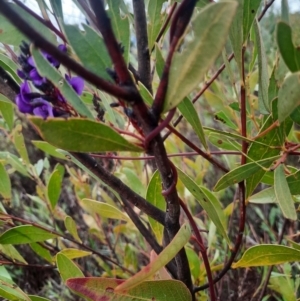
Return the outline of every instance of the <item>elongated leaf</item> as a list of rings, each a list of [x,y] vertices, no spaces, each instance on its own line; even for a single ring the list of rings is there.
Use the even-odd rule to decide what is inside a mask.
[[[243,41],[245,42],[247,39],[252,25],[254,21],[261,2],[261,0],[244,0],[243,11]]]
[[[0,152],[0,159],[4,161],[4,164],[10,164],[12,168],[19,172],[23,175],[25,176],[29,176],[29,175],[26,169],[20,160],[17,156],[12,154],[8,152]]]
[[[273,157],[265,159],[255,162],[248,163],[244,165],[238,167],[232,170],[228,173],[221,177],[217,183],[214,188],[215,191],[219,191],[228,187],[229,186],[236,184],[248,178],[252,175],[258,171],[262,170],[262,166],[267,168],[271,166],[271,165],[275,160],[279,158],[279,156],[275,156],[277,157]]]
[[[0,14],[0,42],[3,43],[16,46],[18,47],[21,43],[24,40],[28,41],[28,38],[21,33],[14,25],[7,20],[3,14]],[[56,38],[54,34],[44,25],[38,21],[28,13],[21,8],[14,4],[10,3],[9,4],[12,8],[26,20],[27,24],[32,26],[36,30],[44,37],[51,42],[56,43]]]
[[[206,141],[205,136],[200,119],[198,114],[195,108],[188,97],[185,97],[183,101],[178,105],[178,108],[181,113],[185,118],[191,125],[205,149],[209,148],[208,147]]]
[[[123,292],[115,292],[115,288],[124,280],[116,279],[101,278],[91,277],[86,278],[68,279],[66,283],[69,288],[92,301],[100,301],[101,299],[107,301],[155,301],[191,301],[192,299],[191,295],[186,286],[180,281],[172,280],[150,281],[146,281],[127,291]]]
[[[15,129],[13,136],[14,142],[15,147],[22,159],[24,163],[29,164],[30,164],[29,158],[24,139],[22,132],[22,126],[19,124],[18,124]]]
[[[270,112],[270,107],[268,95],[268,86],[269,82],[268,67],[267,59],[260,27],[260,26],[257,19],[255,19],[254,24],[254,28],[256,44],[258,56],[258,61],[259,83],[259,104],[260,112],[262,113],[266,113]],[[249,3],[255,2],[255,1],[245,1]]]
[[[1,54],[0,55],[0,66],[11,75],[16,82],[20,85],[22,82],[22,80],[17,74],[18,65],[10,59],[7,55]],[[4,96],[1,93],[0,97]],[[12,103],[11,104],[12,106]]]
[[[11,131],[13,127],[14,112],[13,105],[3,94],[2,94],[0,94],[0,112],[8,126]]]
[[[50,176],[49,180],[47,184],[47,196],[52,208],[53,209],[54,209],[59,199],[60,194],[61,192],[63,176],[64,176],[64,167],[61,165],[57,165],[54,170]]]
[[[285,63],[291,72],[295,72],[300,71],[300,54],[299,49],[294,46],[292,38],[292,32],[291,28],[287,23],[280,21],[277,25],[277,41],[279,50],[282,57]]]
[[[276,168],[274,178],[274,188],[277,201],[285,218],[287,218],[293,220],[297,220],[297,215],[294,204],[287,182],[284,171],[284,167],[281,165]]]
[[[51,6],[56,16],[62,19],[63,21],[63,11],[62,4],[61,0],[50,0]]]
[[[17,261],[22,263],[27,264],[26,260],[25,260],[15,247],[11,245],[0,245],[0,250],[2,254],[4,254],[9,257],[13,260],[17,260]]]
[[[111,80],[111,78],[107,72],[105,68],[111,68],[112,64],[104,43],[102,38],[91,28],[84,24],[82,24],[84,32],[79,29],[77,25],[64,25],[64,29],[68,40],[73,49],[84,67],[93,72],[99,76],[107,80]]]
[[[37,148],[54,157],[61,159],[66,159],[64,155],[61,154],[56,151],[57,147],[55,147],[48,143],[44,141],[40,141],[34,140],[35,141],[31,141]]]
[[[87,256],[92,255],[92,252],[85,251],[71,248],[66,248],[68,249],[64,249],[57,254],[61,254],[65,256],[69,259],[74,259],[83,257]]]
[[[30,117],[31,122],[35,125],[41,136],[49,143],[65,150],[79,152],[91,152],[114,151],[141,151],[140,148],[130,143],[109,126],[102,123],[97,122],[85,119],[74,118],[70,118],[67,120],[58,118],[45,120],[35,117]]]
[[[182,182],[185,186],[192,194],[200,204],[206,212],[209,217],[226,240],[230,246],[230,241],[227,232],[226,219],[222,208],[220,203],[216,197],[210,191],[203,187],[198,186],[194,181],[183,172],[177,168],[179,177]]]
[[[186,48],[180,53],[175,53],[172,61],[167,93],[164,105],[164,111],[167,111],[175,107],[194,89],[198,86],[208,68],[211,66],[221,51],[225,43],[229,29],[237,7],[237,3],[224,1],[219,3],[208,5],[197,15],[193,23],[194,32],[195,38],[191,42],[187,43]]]
[[[149,50],[150,48],[151,50],[154,45],[159,32],[163,22],[163,15],[161,14],[163,3],[167,0],[150,0],[148,4],[148,9],[147,11],[149,16],[149,20],[147,29],[148,35],[148,40]]]
[[[281,122],[285,120],[300,104],[300,72],[296,72],[298,73],[291,74],[287,77],[286,78],[283,83],[279,90],[278,95],[278,120]]]
[[[52,231],[48,231],[35,227],[31,225],[21,225],[23,226],[18,226],[8,230],[3,233],[0,237],[0,244],[13,244],[11,245],[25,244],[35,242],[39,242],[47,240],[53,238],[58,237],[54,234],[50,232]]]
[[[52,301],[46,298],[33,295],[29,295],[28,297],[29,297],[31,301]]]
[[[114,33],[117,39],[121,44],[124,49],[124,51],[123,55],[127,64],[129,61],[130,39],[130,26],[128,16],[125,16],[123,19],[120,14],[120,0],[108,0],[107,3],[109,7],[108,15],[109,15],[112,25]]]
[[[130,220],[127,215],[115,207],[109,204],[89,199],[81,199],[80,203],[84,210],[88,212],[93,215],[98,215],[101,217],[114,219],[128,221]]]
[[[269,187],[253,195],[249,198],[249,202],[252,203],[259,204],[263,204],[276,203],[277,201],[275,193],[274,187]]]
[[[65,281],[68,279],[76,277],[84,277],[84,275],[77,265],[71,261],[68,257],[61,253],[58,253],[56,256],[56,260],[58,269],[62,279]]]
[[[156,207],[164,211],[165,211],[166,207],[166,203],[162,193],[161,179],[158,171],[156,170],[151,179],[147,188],[146,197],[147,201]],[[157,221],[150,217],[148,217],[149,223],[159,243],[161,244],[163,239],[163,232],[164,226],[157,222]]]
[[[120,292],[131,289],[147,279],[153,275],[161,268],[171,261],[184,246],[189,240],[191,235],[191,230],[189,224],[183,224],[178,232],[173,239],[156,258],[152,262],[142,269],[136,274],[121,284],[116,287],[115,291]]]
[[[91,119],[94,119],[92,114],[74,90],[61,74],[49,63],[39,51],[39,50],[31,46],[31,52],[35,62],[40,75],[48,78],[60,91],[64,97],[72,106],[76,111],[84,117],[87,117]]]
[[[67,216],[64,221],[65,226],[66,228],[73,237],[75,239],[81,243],[82,242],[78,234],[77,227],[75,221],[71,218],[73,217]]]
[[[4,300],[23,301],[30,301],[30,299],[15,283],[11,282],[7,279],[7,281],[1,280],[0,283],[0,297],[2,297],[5,299]]]
[[[281,17],[282,21],[287,22],[285,23],[289,24],[289,9],[288,0],[282,0],[281,3]]]
[[[232,267],[235,268],[247,267],[262,266],[274,265],[292,261],[300,261],[300,251],[292,248],[280,245],[259,245],[250,248],[244,253],[242,257],[238,262],[234,263]]]
[[[10,179],[4,166],[0,160],[0,193],[3,197],[5,199],[10,199],[11,197],[11,184]]]
[[[29,243],[30,248],[39,256],[52,264],[53,263],[53,259],[51,254],[49,250],[41,244],[33,242],[35,243]]]

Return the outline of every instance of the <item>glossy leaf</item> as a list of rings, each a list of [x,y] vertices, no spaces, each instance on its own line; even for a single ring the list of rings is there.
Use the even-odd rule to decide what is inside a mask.
[[[2,94],[0,94],[0,112],[8,126],[11,131],[13,129],[14,117],[14,107],[11,101],[8,99]]]
[[[130,39],[130,26],[128,16],[126,16],[122,18],[120,14],[120,0],[108,0],[107,3],[109,7],[108,15],[109,15],[112,25],[114,33],[119,43],[120,42],[122,46],[123,48],[124,46],[124,51],[123,55],[127,64],[129,61]]]
[[[60,148],[68,151],[81,152],[92,152],[115,151],[141,151],[140,148],[130,143],[109,126],[105,124],[85,119],[76,118],[62,119],[58,118],[45,120],[35,117],[30,117],[31,122],[33,123],[40,134],[47,142]]]
[[[163,21],[163,16],[161,13],[163,5],[163,3],[167,0],[150,0],[148,4],[148,10],[149,20],[147,29],[148,35],[148,42],[149,50],[150,48],[151,50],[155,43],[157,37],[161,28]]]
[[[3,198],[8,200],[11,199],[11,182],[6,170],[4,166],[0,160],[0,196],[1,194]]]
[[[15,129],[14,133],[13,134],[13,139],[15,147],[18,152],[24,163],[29,164],[31,164],[30,163],[27,150],[26,147],[24,138],[22,132],[22,126],[19,124],[18,124]]]
[[[75,222],[72,217],[68,216],[67,216],[64,221],[65,226],[69,233],[71,234],[74,239],[81,243],[82,242],[78,234],[77,227]]]
[[[260,112],[262,113],[266,113],[270,112],[270,107],[268,95],[269,76],[268,73],[268,64],[265,49],[262,35],[260,26],[257,20],[255,20],[254,23],[254,27],[255,37],[258,57],[259,91],[259,96],[258,96]],[[248,3],[256,2],[254,1],[245,1]]]
[[[35,141],[31,141],[37,148],[54,157],[61,159],[66,159],[65,156],[56,151],[57,147],[55,147],[48,143],[44,141],[40,141],[34,140]]]
[[[115,292],[120,292],[131,289],[146,280],[153,275],[160,269],[170,262],[184,246],[189,240],[191,236],[191,230],[189,225],[185,223],[181,227],[180,229],[172,240],[153,261],[143,268],[137,273],[115,288]]]
[[[286,218],[293,220],[297,220],[297,215],[293,199],[292,198],[287,182],[285,174],[283,165],[279,165],[275,170],[274,181],[274,188],[277,201],[285,218]]]
[[[282,57],[285,63],[291,72],[295,72],[300,71],[300,54],[299,49],[294,46],[292,36],[292,30],[288,23],[281,21],[277,23],[277,41],[279,50]]]
[[[228,31],[236,10],[237,3],[224,1],[219,3],[208,5],[198,14],[194,20],[193,25],[195,38],[187,44],[185,48],[181,53],[177,52],[174,55],[171,65],[167,94],[164,104],[164,111],[167,111],[175,107],[193,90],[197,87],[210,66],[211,66],[221,51],[226,41]]]
[[[64,177],[64,168],[63,166],[58,164],[55,168],[50,177],[47,184],[47,196],[52,208],[53,209],[54,209],[59,199],[61,193],[63,177]]]
[[[186,286],[181,281],[173,280],[146,281],[127,291],[123,292],[115,292],[115,288],[124,281],[120,279],[97,278],[93,277],[70,279],[66,281],[68,287],[82,296],[88,298],[92,301],[100,301],[101,299],[107,301],[159,301],[191,301],[192,299],[191,295]]]
[[[300,261],[300,251],[292,248],[280,245],[262,245],[264,244],[252,247],[245,251],[245,252],[240,260],[232,265],[232,268],[252,267],[257,266],[265,266],[281,264],[287,262],[296,261]]]
[[[14,25],[7,20],[3,14],[0,14],[0,42],[5,44],[17,46],[18,47],[21,43],[24,40],[28,41],[27,37],[22,34]],[[54,34],[44,25],[38,21],[28,13],[16,5],[11,3],[8,3],[12,8],[25,19],[28,25],[30,25],[47,39],[51,42],[56,43],[56,38]]]
[[[84,277],[84,275],[77,265],[71,260],[66,256],[61,253],[59,253],[56,255],[56,259],[58,270],[64,282],[68,279],[76,277]]]
[[[92,252],[85,251],[77,249],[71,248],[66,248],[59,252],[59,254],[62,254],[67,257],[67,258],[72,260],[73,259],[85,257],[93,254],[92,253]]]
[[[229,245],[231,244],[229,238],[227,234],[227,230],[226,219],[223,210],[219,201],[209,190],[203,187],[198,186],[194,181],[178,168],[177,167],[179,179],[181,180],[184,185],[191,193],[200,204],[222,235],[226,240]]]
[[[128,221],[130,220],[127,215],[115,207],[109,204],[89,199],[81,199],[80,204],[83,208],[85,210],[91,214],[94,215],[99,215],[100,217]]]
[[[286,77],[282,85],[279,90],[278,95],[278,120],[281,122],[285,120],[300,104],[300,72],[297,72]]]
[[[162,190],[161,179],[158,171],[156,170],[151,179],[148,185],[146,195],[146,200],[153,205],[158,208],[164,211],[165,211],[166,207],[166,203],[164,198],[162,194]],[[157,221],[150,217],[148,217],[149,223],[151,227],[153,232],[158,240],[159,244],[162,244],[163,238],[163,232],[164,226],[157,222]]]
[[[105,68],[111,68],[112,64],[110,57],[107,51],[104,43],[102,38],[90,27],[84,24],[82,24],[84,31],[83,33],[77,25],[64,25],[64,29],[67,38],[74,51],[80,60],[83,66],[94,73],[103,78],[107,80],[111,80],[111,78],[107,72]]]
[[[37,243],[33,242],[35,243],[30,243],[29,245],[34,252],[39,256],[52,264],[53,263],[53,259],[51,254],[50,252],[46,247],[39,243]]]
[[[40,75],[46,77],[59,89],[63,96],[67,101],[78,113],[84,117],[87,117],[91,119],[94,119],[92,114],[74,90],[66,80],[57,70],[57,69],[50,64],[39,51],[37,48],[31,47],[31,52],[35,62]]]
[[[52,233],[51,234],[51,230],[47,231],[33,226],[31,225],[21,225],[23,226],[18,226],[10,229],[4,232],[0,237],[0,244],[13,244],[11,245],[25,244],[35,242],[40,242],[57,237],[58,236]]]
[[[188,97],[185,97],[183,101],[178,105],[178,108],[181,113],[184,117],[191,125],[205,149],[209,148],[208,147],[206,141],[205,136],[200,119],[198,114],[194,106]]]
[[[236,168],[235,168],[220,178],[214,188],[215,191],[219,191],[228,187],[229,186],[236,184],[248,178],[252,175],[261,170],[263,168],[261,167],[269,168],[274,161],[280,157],[277,157],[279,156],[273,157],[257,161],[258,162],[251,162],[240,166]]]

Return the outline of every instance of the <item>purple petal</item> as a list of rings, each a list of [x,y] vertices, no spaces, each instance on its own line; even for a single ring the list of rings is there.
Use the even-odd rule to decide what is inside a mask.
[[[36,107],[33,109],[33,113],[35,116],[39,116],[45,119],[48,117],[54,117],[53,112],[53,108],[50,104],[50,103],[41,98],[38,98],[33,101],[33,105]]]
[[[21,70],[17,69],[17,73],[20,78],[25,79],[26,79],[26,77],[25,73]]]
[[[67,52],[67,48],[66,45],[62,44],[61,43],[58,47],[59,50],[65,53]]]
[[[29,64],[33,67],[35,67],[36,66],[32,56],[30,56],[27,60],[28,64]]]
[[[84,80],[80,77],[78,76],[70,78],[66,73],[65,77],[68,82],[72,87],[78,95],[81,95],[83,91],[84,87]]]
[[[20,112],[24,113],[28,113],[32,114],[33,110],[33,108],[29,102],[24,101],[24,100],[21,94],[18,94],[16,97],[16,103]]]
[[[33,68],[30,72],[29,75],[30,79],[34,82],[34,84],[38,86],[44,84],[42,83],[46,82],[46,79],[42,77],[41,77],[36,69],[37,68]]]

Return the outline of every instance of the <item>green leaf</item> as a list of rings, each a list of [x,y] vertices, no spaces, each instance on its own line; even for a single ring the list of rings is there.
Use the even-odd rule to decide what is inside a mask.
[[[280,132],[283,131],[285,124],[283,123],[279,128],[277,127],[271,130],[266,134],[261,137],[257,138],[254,143],[251,143],[248,152],[248,157],[251,158],[247,160],[247,162],[251,161],[252,162],[277,156],[280,154],[280,148],[278,148],[283,142],[284,139],[281,138]],[[261,169],[251,176],[246,180],[246,192],[248,198],[260,182],[266,171]],[[274,120],[270,114],[261,128],[259,133],[261,133],[273,124],[275,120]],[[290,131],[287,128],[286,131]]]
[[[98,301],[102,299],[106,301],[155,301],[191,301],[192,299],[191,294],[183,282],[174,280],[146,281],[127,291],[121,292],[115,292],[115,288],[124,281],[120,279],[97,278],[93,277],[70,279],[65,282],[69,288],[92,301]]]
[[[0,42],[6,44],[13,45],[18,47],[21,43],[24,40],[28,41],[28,38],[21,33],[14,25],[7,20],[3,14],[0,14]],[[27,24],[30,25],[37,31],[45,38],[51,42],[56,43],[56,38],[54,34],[44,25],[38,21],[28,13],[21,8],[15,5],[16,4],[9,3],[10,7],[25,19]]]
[[[288,0],[282,0],[281,3],[281,17],[282,21],[287,22],[285,23],[289,24],[289,11]]]
[[[261,244],[263,245],[254,246],[250,248],[245,252],[240,260],[232,265],[232,268],[252,267],[257,266],[267,266],[281,264],[287,262],[296,261],[300,261],[300,251],[292,248],[280,245],[265,245]]]
[[[77,265],[71,260],[66,256],[61,253],[58,253],[56,256],[56,260],[58,269],[62,279],[63,279],[64,283],[67,279],[78,277],[84,277],[84,275]]]
[[[33,242],[35,243],[30,243],[29,245],[34,252],[39,256],[52,264],[53,263],[53,259],[51,254],[49,250],[41,244],[39,243],[37,243]]]
[[[279,90],[278,95],[278,118],[279,122],[281,122],[285,120],[300,104],[300,72],[297,72],[286,77],[282,85]]]
[[[40,52],[37,48],[31,46],[31,52],[35,62],[40,75],[48,78],[53,84],[55,86],[59,89],[63,96],[72,106],[78,113],[84,117],[87,117],[91,119],[95,119],[92,114],[80,98],[75,91],[66,80],[58,71],[58,70],[49,63]]]
[[[300,71],[300,53],[299,49],[294,46],[292,38],[292,30],[290,26],[286,23],[281,21],[277,23],[277,42],[279,50],[280,53],[286,65],[289,69],[291,72],[295,72]]]
[[[238,130],[238,126],[231,120],[233,119],[229,117],[224,111],[220,111],[215,114],[215,120],[222,122],[224,124],[230,128],[236,130]]]
[[[29,297],[31,301],[51,301],[51,300],[46,298],[32,295],[27,296]]]
[[[1,194],[3,198],[8,200],[11,199],[11,184],[10,179],[4,166],[0,160],[0,194]]]
[[[260,26],[257,20],[255,18],[254,24],[254,28],[256,44],[258,56],[259,88],[259,95],[258,99],[259,103],[259,108],[261,113],[266,113],[270,112],[270,107],[268,95],[269,76],[268,73],[268,66],[266,54],[264,46],[263,38],[261,32]],[[245,1],[249,3],[255,2],[255,1]]]
[[[222,2],[208,5],[195,17],[193,24],[195,38],[191,41],[187,43],[185,49],[181,52],[176,52],[172,60],[166,98],[164,104],[164,112],[165,112],[175,107],[191,92],[197,87],[210,66],[211,66],[221,51],[226,41],[229,29],[237,7],[237,3],[235,2],[224,1]]]
[[[118,42],[120,42],[123,47],[124,47],[124,51],[123,55],[126,62],[128,63],[129,61],[130,39],[130,25],[128,16],[125,16],[123,19],[120,14],[120,0],[108,0],[107,3],[109,7],[108,14],[109,17],[112,24],[113,30]]]
[[[4,164],[8,164],[14,169],[19,172],[23,175],[25,176],[29,176],[29,175],[25,167],[18,157],[8,152],[0,152],[0,160],[4,161]]]
[[[279,165],[275,170],[274,179],[274,188],[277,201],[285,218],[286,218],[293,220],[297,220],[297,214],[295,209],[294,202],[289,189],[286,178],[283,165]]]
[[[165,60],[163,56],[162,51],[157,43],[155,45],[155,51],[156,67],[156,71],[159,77],[160,78],[161,78],[163,71],[165,63]]]
[[[64,221],[65,226],[68,231],[72,236],[74,239],[81,243],[82,242],[78,234],[77,227],[75,221],[71,218],[73,217],[67,216]]]
[[[107,72],[106,68],[111,68],[112,64],[110,57],[108,53],[105,45],[102,38],[90,27],[84,24],[82,24],[84,32],[79,29],[77,25],[64,25],[64,29],[67,38],[74,51],[80,60],[83,66],[97,75],[107,80],[111,80],[111,78]]]
[[[0,94],[0,111],[3,118],[7,124],[10,130],[14,129],[13,128],[14,118],[14,107],[12,103],[4,95]]]
[[[124,167],[121,169],[121,173],[119,178],[126,184],[135,192],[139,195],[143,197],[145,196],[145,187],[140,178],[136,172],[136,171],[131,169],[131,168]]]
[[[170,262],[184,246],[189,240],[191,236],[191,230],[189,225],[185,223],[181,227],[180,229],[172,240],[163,250],[153,261],[143,268],[136,274],[121,284],[116,287],[115,292],[120,292],[131,289],[152,276],[161,268]]]
[[[129,217],[121,211],[115,207],[109,204],[85,198],[85,199],[80,200],[80,204],[83,208],[84,210],[88,212],[94,216],[97,215],[101,217],[115,219],[119,220],[130,221]]]
[[[253,195],[248,199],[250,203],[259,204],[263,204],[276,203],[277,201],[275,193],[274,187],[269,187]]]
[[[235,168],[220,178],[214,188],[215,191],[219,191],[228,187],[229,186],[236,184],[248,178],[254,174],[262,169],[262,167],[269,168],[274,161],[280,157],[278,156],[274,157],[268,158],[262,160],[251,162],[240,166],[236,168]]]
[[[235,1],[238,3],[237,11],[233,19],[230,29],[229,34],[230,40],[234,55],[235,61],[237,62],[239,73],[242,74],[242,49],[244,40],[243,37],[243,22],[244,4],[244,0],[239,0]]]
[[[63,19],[63,10],[61,0],[50,0],[51,6],[54,12],[55,16],[61,19],[62,21]]]
[[[15,147],[22,159],[24,163],[29,164],[30,164],[29,158],[24,139],[22,132],[22,125],[20,124],[18,124],[15,129],[14,133],[13,134],[13,138]]]
[[[21,225],[23,226],[18,226],[10,229],[4,232],[0,237],[0,244],[13,244],[11,245],[25,244],[35,242],[40,242],[57,237],[58,236],[52,233],[51,234],[51,230],[47,231],[43,229],[41,229],[31,225]]]
[[[149,49],[151,50],[155,44],[156,39],[162,26],[163,22],[163,16],[161,13],[163,5],[163,3],[167,0],[150,0],[148,4],[148,8],[147,13],[148,11],[149,20],[147,29],[148,37],[148,41]]]
[[[47,185],[47,197],[51,205],[52,209],[54,209],[59,199],[59,197],[61,193],[62,183],[64,175],[64,167],[61,165],[57,164],[54,170],[50,176]]]
[[[1,279],[0,282],[0,296],[4,298],[5,300],[16,301],[31,301],[29,297],[15,284],[13,282],[7,281],[9,280],[5,281]]]
[[[69,259],[73,259],[80,258],[92,255],[94,253],[90,252],[81,250],[70,248],[66,248],[59,252],[58,254],[61,254],[65,256]]]
[[[190,124],[197,135],[200,141],[206,150],[208,147],[206,141],[205,136],[200,119],[197,112],[195,108],[188,97],[185,97],[183,101],[178,105],[178,108],[181,113]]]
[[[261,3],[261,0],[244,0],[243,11],[243,40],[244,42],[247,40],[251,27],[256,16],[256,15]]]
[[[166,203],[162,193],[161,179],[158,170],[156,170],[149,182],[147,189],[146,196],[146,200],[153,205],[158,208],[164,211],[165,211],[166,207]],[[149,223],[157,239],[159,244],[162,244],[163,240],[163,234],[164,226],[157,222],[157,221],[150,217],[148,217]]]
[[[177,168],[179,177],[184,185],[191,193],[200,204],[206,212],[209,217],[226,240],[230,246],[231,243],[227,234],[226,218],[224,214],[223,210],[219,201],[214,195],[214,194],[207,189],[203,187],[198,186],[194,181],[183,172]]]
[[[35,141],[31,141],[37,148],[50,155],[57,158],[62,159],[66,159],[66,157],[58,152],[56,151],[57,147],[55,147],[48,143],[44,141],[40,141],[34,140]]]
[[[10,245],[0,245],[0,249],[1,253],[11,258],[14,262],[16,259],[17,261],[22,263],[27,264],[26,260],[23,257],[14,246]]]
[[[0,53],[0,66],[11,75],[16,82],[20,85],[22,82],[22,80],[17,74],[18,65],[10,58],[7,55],[3,54]],[[0,97],[5,97],[2,95],[0,95]],[[11,105],[13,104],[10,101]]]
[[[109,126],[102,123],[90,120],[77,118],[70,118],[66,120],[59,118],[43,120],[43,119],[35,117],[30,117],[31,122],[33,123],[40,134],[47,142],[60,148],[65,150],[77,152],[92,152],[115,151],[141,151],[140,148],[130,143]]]

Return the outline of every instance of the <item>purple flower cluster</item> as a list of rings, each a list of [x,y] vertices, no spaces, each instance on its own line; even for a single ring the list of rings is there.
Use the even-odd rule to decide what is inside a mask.
[[[58,89],[46,78],[41,76],[38,72],[34,60],[30,54],[29,45],[24,41],[20,47],[21,53],[18,59],[21,69],[17,71],[18,75],[25,81],[21,85],[20,92],[16,97],[16,103],[19,109],[22,113],[26,113],[45,118],[49,117],[56,117],[64,115],[71,115],[71,109]],[[71,77],[66,74],[65,78],[79,96],[82,94],[84,87],[84,80],[80,77]],[[55,58],[43,51],[42,54],[54,68],[59,68],[60,64]],[[39,90],[44,94],[32,92],[30,86],[29,81]],[[66,52],[67,50],[66,45],[59,45],[58,47],[60,51]]]

